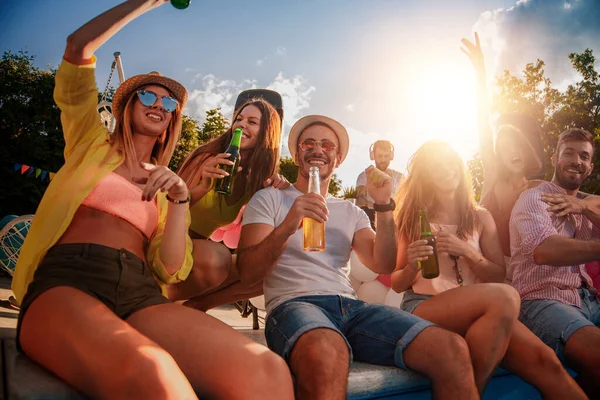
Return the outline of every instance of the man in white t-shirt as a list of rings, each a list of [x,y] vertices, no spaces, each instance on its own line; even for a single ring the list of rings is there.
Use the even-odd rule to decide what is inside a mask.
[[[395,204],[391,198],[391,177],[373,167],[367,170],[367,187],[379,219],[377,234],[372,230],[367,216],[361,209],[347,201],[327,196],[327,188],[333,173],[348,154],[349,140],[346,130],[339,122],[325,116],[313,115],[300,119],[291,129],[288,142],[290,152],[299,168],[298,181],[285,190],[266,188],[256,193],[246,207],[238,250],[237,266],[242,281],[251,284],[263,281],[267,312],[265,333],[269,347],[287,361],[296,379],[298,399],[345,399],[349,365],[353,357],[361,361],[416,370],[431,377],[435,397],[450,399],[478,399],[468,348],[463,338],[397,308],[359,301],[350,283],[348,261],[353,249],[362,263],[375,272],[389,274],[394,270],[396,262],[396,237],[392,214]],[[320,252],[305,252],[302,247],[302,221],[305,216],[326,224],[326,248]],[[320,170],[320,193],[307,193],[310,166],[318,166]]]
[[[392,197],[394,197],[398,190],[404,179],[403,174],[393,169],[389,168],[390,163],[394,157],[394,148],[391,142],[384,140],[378,140],[371,145],[369,149],[370,160],[375,161],[375,167],[379,170],[384,172],[392,178]],[[357,192],[357,205],[366,212],[371,222],[371,226],[375,229],[375,212],[373,208],[373,200],[367,191],[367,185],[366,170],[359,174],[356,184]]]

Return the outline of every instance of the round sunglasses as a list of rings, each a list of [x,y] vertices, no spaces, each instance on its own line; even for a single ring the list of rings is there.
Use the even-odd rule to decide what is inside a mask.
[[[151,91],[143,89],[137,90],[137,95],[140,101],[144,106],[148,107],[153,106],[156,102],[159,97],[161,99],[162,105],[165,111],[170,112],[175,111],[178,105],[178,101],[170,96],[159,96],[155,93]]]
[[[337,147],[335,143],[329,140],[317,141],[313,139],[305,139],[300,145],[301,150],[305,152],[313,151],[317,145],[320,145],[323,151],[328,152],[334,151]]]

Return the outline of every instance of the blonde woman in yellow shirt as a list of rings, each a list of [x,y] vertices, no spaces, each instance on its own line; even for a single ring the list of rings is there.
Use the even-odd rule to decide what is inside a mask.
[[[19,348],[30,357],[91,398],[194,399],[197,392],[214,399],[291,399],[293,395],[291,377],[284,361],[266,348],[253,342],[226,325],[202,312],[175,304],[163,297],[154,277],[168,284],[184,280],[192,267],[192,242],[187,233],[189,224],[189,194],[186,184],[167,167],[181,130],[181,115],[188,93],[180,83],[156,73],[133,76],[120,86],[113,99],[113,111],[117,120],[115,133],[110,137],[96,112],[95,51],[129,22],[144,13],[163,4],[167,0],[129,0],[96,17],[69,36],[63,61],[56,75],[55,100],[60,109],[65,141],[65,163],[48,188],[41,202],[18,261],[13,282],[13,290],[21,305],[17,335]],[[236,376],[236,385],[231,385],[230,376]]]

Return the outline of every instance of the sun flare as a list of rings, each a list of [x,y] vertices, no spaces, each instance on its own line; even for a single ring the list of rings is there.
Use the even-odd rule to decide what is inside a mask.
[[[449,63],[445,64],[426,63],[427,68],[415,69],[410,75],[410,79],[406,79],[402,84],[402,95],[397,106],[406,117],[407,130],[414,132],[419,136],[419,146],[427,140],[438,139],[448,142],[457,150],[465,162],[470,159],[477,150],[478,144],[476,84],[470,65]]]

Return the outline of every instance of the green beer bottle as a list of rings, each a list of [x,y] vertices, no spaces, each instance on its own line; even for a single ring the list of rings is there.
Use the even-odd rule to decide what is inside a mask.
[[[242,132],[242,129],[236,128],[229,146],[225,152],[230,154],[229,160],[233,161],[235,165],[224,165],[220,167],[230,175],[218,180],[216,186],[216,192],[220,194],[228,196],[232,194],[234,181],[236,175],[238,170],[240,158],[239,155]]]
[[[179,9],[184,9],[188,7],[190,5],[191,1],[192,0],[170,0],[171,4],[176,8]]]
[[[431,231],[431,228],[428,219],[426,210],[419,210],[420,232],[420,240],[427,240],[427,245],[432,246],[433,248],[433,254],[429,256],[427,260],[423,261],[418,261],[418,265],[421,270],[423,278],[428,279],[436,278],[439,274],[439,265],[438,256],[436,248],[435,239]]]

